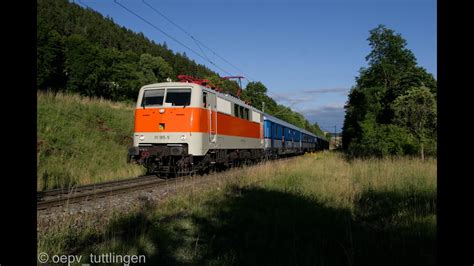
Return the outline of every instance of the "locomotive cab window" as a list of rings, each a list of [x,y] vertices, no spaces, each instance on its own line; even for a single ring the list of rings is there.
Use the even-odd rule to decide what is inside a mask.
[[[203,107],[205,107],[206,109],[207,105],[207,92],[203,92]]]
[[[145,90],[144,93],[141,105],[142,107],[149,106],[162,106],[165,93],[165,90],[163,89],[154,89],[150,90]]]
[[[165,102],[167,103],[171,103],[173,107],[174,106],[186,106],[190,105],[191,95],[191,89],[167,89]]]

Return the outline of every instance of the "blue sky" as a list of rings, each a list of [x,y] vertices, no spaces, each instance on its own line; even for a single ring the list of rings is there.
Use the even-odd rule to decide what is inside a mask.
[[[139,0],[117,0],[122,4],[135,12],[203,56],[208,58],[223,69],[235,75],[244,75],[255,81],[262,81],[270,91],[269,95],[279,102],[301,113],[312,122],[317,122],[325,131],[341,130],[344,117],[344,107],[349,89],[353,86],[360,67],[366,66],[365,56],[371,51],[367,41],[369,30],[374,28],[379,24],[383,24],[399,33],[407,40],[408,46],[414,53],[420,66],[425,68],[436,77],[437,71],[437,34],[436,1],[430,0],[316,0],[312,1],[296,0],[240,0],[205,0],[201,1],[179,0],[168,1],[146,0],[148,4],[154,7],[243,72],[237,70],[203,47],[205,56],[191,38]],[[223,76],[228,75],[139,19],[110,0],[82,0],[82,4],[76,0],[75,3],[90,7],[106,16],[112,17],[115,22],[136,32],[143,32],[144,35],[158,43],[166,42],[169,48],[175,51],[184,52],[197,62],[205,65]]]

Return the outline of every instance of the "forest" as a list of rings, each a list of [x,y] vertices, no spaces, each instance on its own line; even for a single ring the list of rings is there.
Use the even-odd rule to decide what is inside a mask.
[[[166,42],[158,43],[149,39],[141,33],[136,33],[115,23],[112,18],[106,17],[95,11],[64,0],[37,0],[37,86],[38,90],[55,92],[64,91],[91,97],[100,97],[114,101],[135,102],[140,87],[147,84],[163,82],[169,78],[175,82],[178,75],[189,75],[197,78],[210,80],[214,85],[222,88],[224,92],[236,95],[239,87],[235,81],[222,79],[218,74],[207,67],[192,60],[184,53],[174,52],[168,48]],[[317,123],[312,124],[302,115],[283,105],[279,104],[273,99],[267,95],[268,90],[262,82],[255,81],[249,82],[243,90],[241,98],[261,110],[264,102],[265,112],[318,135],[325,137]]]

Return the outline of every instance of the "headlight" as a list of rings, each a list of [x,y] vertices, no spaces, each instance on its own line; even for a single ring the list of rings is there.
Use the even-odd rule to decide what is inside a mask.
[[[145,138],[145,136],[144,135],[140,135],[139,140],[144,140]]]
[[[182,135],[181,138],[182,141],[186,140],[186,136],[184,135]]]

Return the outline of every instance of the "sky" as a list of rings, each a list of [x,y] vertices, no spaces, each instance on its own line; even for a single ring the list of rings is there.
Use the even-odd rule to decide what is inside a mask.
[[[437,32],[436,1],[432,0],[281,0],[172,0],[115,0],[154,25],[153,27],[111,0],[74,0],[78,5],[91,8],[113,19],[115,23],[137,32],[141,32],[148,38],[158,43],[166,42],[167,46],[175,52],[186,52],[188,57],[218,73],[222,76],[241,75],[252,81],[261,81],[268,89],[268,94],[279,103],[288,106],[301,113],[312,123],[317,122],[324,131],[341,132],[344,118],[344,108],[350,88],[354,85],[360,68],[368,65],[364,58],[371,52],[368,42],[369,31],[381,24],[401,34],[416,57],[418,64],[437,77]],[[188,34],[204,45],[198,45]],[[166,16],[172,23],[160,15],[155,10]]]

